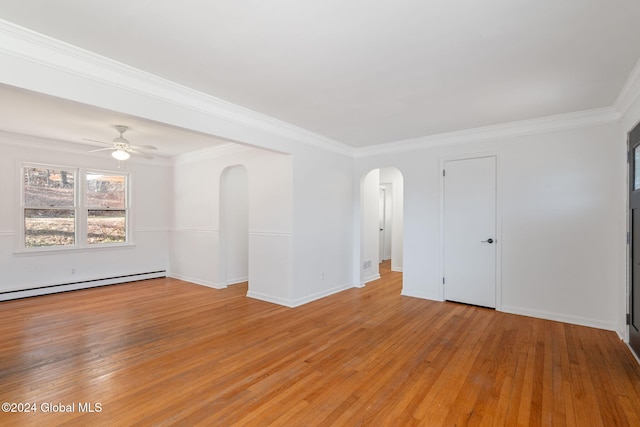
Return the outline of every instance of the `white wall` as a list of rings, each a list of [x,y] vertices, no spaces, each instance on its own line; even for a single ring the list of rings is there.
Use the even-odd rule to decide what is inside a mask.
[[[171,261],[171,276],[216,288],[226,287],[225,267],[220,265],[220,181],[223,171],[230,166],[241,165],[246,168],[248,180],[248,264],[249,296],[285,304],[292,298],[292,156],[247,147],[237,146],[228,150],[212,150],[207,152],[184,155],[177,159],[174,167],[175,221],[172,236]]]
[[[173,276],[215,288],[225,287],[218,259],[219,250],[219,221],[218,214],[220,173],[229,166],[242,165],[247,169],[249,193],[249,296],[288,306],[296,306],[351,287],[351,260],[352,218],[350,214],[353,199],[352,178],[352,160],[344,156],[313,149],[301,149],[293,156],[258,149],[240,148],[240,151],[187,155],[177,159],[175,167],[175,227],[173,236],[171,272]]]
[[[359,263],[353,259],[354,218],[353,214],[355,207],[353,180],[353,159],[346,156],[310,147],[297,146],[293,155],[294,221],[294,296],[291,305],[296,306],[351,287],[359,282],[352,282],[352,269]]]
[[[117,171],[117,162],[106,153],[84,154],[81,149],[51,150],[45,147],[54,145],[59,147],[59,142],[0,132],[0,181],[2,185],[0,209],[0,292],[95,280],[166,270],[169,265],[168,255],[171,194],[171,171],[169,166],[156,162],[129,160],[124,171],[131,173],[132,242],[136,245],[116,248],[91,248],[83,250],[50,251],[34,253],[17,253],[21,233],[20,220],[21,216],[20,205],[21,179],[19,170],[23,162],[29,162]],[[97,282],[74,287],[83,287],[107,283]],[[14,295],[26,296],[39,292],[28,292]],[[124,279],[113,280],[108,283],[128,281]]]
[[[441,160],[452,156],[479,153],[493,153],[498,155],[498,186],[501,220],[498,225],[501,238],[499,242],[501,297],[497,304],[500,310],[618,330],[619,319],[620,283],[624,283],[624,259],[620,244],[626,230],[621,220],[624,196],[624,152],[620,149],[618,125],[612,124],[483,142],[418,149],[410,152],[364,157],[356,161],[356,173],[362,173],[376,167],[393,165],[402,172],[404,179],[404,263],[403,294],[438,300],[442,299],[440,239],[440,210]]]
[[[249,201],[249,193],[247,171],[244,166],[232,166],[225,169],[222,173],[220,187],[220,250],[221,260],[220,265],[221,275],[226,285],[236,284],[248,280],[248,251],[249,219],[248,215]]]

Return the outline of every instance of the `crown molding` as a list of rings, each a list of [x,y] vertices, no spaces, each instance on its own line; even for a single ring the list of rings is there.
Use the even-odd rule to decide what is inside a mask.
[[[212,96],[75,46],[0,19],[0,52],[41,65],[54,68],[84,78],[110,85],[114,87],[207,114],[216,118],[305,144],[317,148],[349,156],[353,155],[354,149],[347,145],[307,130],[259,113]]]
[[[355,154],[356,158],[404,152],[440,146],[444,146],[487,141],[571,129],[588,126],[613,123],[617,122],[622,116],[613,106],[596,109],[550,116],[534,119],[513,122],[433,135],[381,144],[368,147],[359,148]]]
[[[581,127],[613,123],[619,122],[629,110],[634,103],[640,99],[640,58],[631,72],[612,106],[527,120],[510,122],[501,124],[439,134],[397,141],[356,149],[354,153],[355,158],[398,153],[439,146],[453,145],[523,136],[547,132],[573,129]]]
[[[620,112],[621,116],[624,116],[635,102],[640,98],[640,58],[636,63],[634,67],[622,88],[614,104],[616,110]]]

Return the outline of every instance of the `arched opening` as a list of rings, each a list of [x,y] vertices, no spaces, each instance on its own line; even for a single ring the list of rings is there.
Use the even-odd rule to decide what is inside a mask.
[[[372,170],[365,175],[361,182],[360,205],[360,224],[361,228],[360,239],[361,248],[360,253],[360,284],[362,285],[380,278],[380,266],[399,272],[403,272],[403,179],[402,174],[396,167],[386,167]]]
[[[219,207],[220,211],[219,238],[219,278],[223,284],[227,286],[248,281],[249,259],[248,236],[249,206],[248,176],[246,167],[240,165],[226,167],[222,172],[220,179],[220,200]]]

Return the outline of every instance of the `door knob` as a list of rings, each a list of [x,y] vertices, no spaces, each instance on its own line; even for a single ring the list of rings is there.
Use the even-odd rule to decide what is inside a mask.
[[[491,238],[489,238],[489,239],[481,241],[481,242],[486,243],[484,242],[491,244],[495,241]]]

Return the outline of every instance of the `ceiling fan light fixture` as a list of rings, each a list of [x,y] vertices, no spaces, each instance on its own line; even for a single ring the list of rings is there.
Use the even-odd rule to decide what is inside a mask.
[[[121,149],[117,149],[111,153],[112,157],[120,161],[122,161],[126,160],[130,158],[130,154],[127,152]]]
[[[128,140],[123,137],[123,133],[128,130],[128,127],[123,125],[117,125],[116,128],[120,135],[114,139],[109,143],[97,140],[83,138],[84,140],[97,143],[108,146],[110,148],[100,148],[88,151],[93,152],[111,150],[111,156],[118,161],[123,161],[127,160],[131,157],[131,153],[148,159],[152,159],[154,158],[143,150],[157,150],[156,146],[148,145],[131,145]]]

